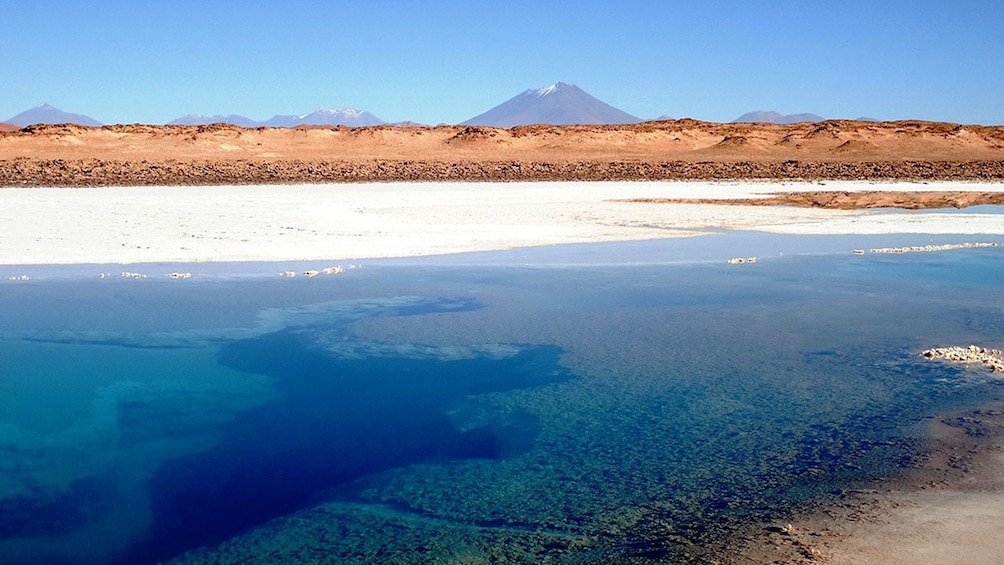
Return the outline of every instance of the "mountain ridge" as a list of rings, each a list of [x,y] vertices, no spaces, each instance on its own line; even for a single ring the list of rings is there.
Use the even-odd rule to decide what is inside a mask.
[[[210,115],[189,114],[171,121],[166,125],[207,125],[215,123],[223,123],[247,128],[266,127],[282,127],[291,128],[301,126],[343,126],[360,127],[382,125],[387,123],[369,112],[346,108],[338,109],[320,108],[310,113],[286,115],[277,114],[266,120],[257,121],[242,115],[233,114],[227,115],[218,114]]]
[[[310,113],[298,115],[277,115],[259,123],[260,126],[269,127],[294,127],[303,125],[314,126],[337,126],[341,125],[355,127],[382,125],[386,122],[367,111],[362,111],[349,108],[336,109],[320,108]]]
[[[225,115],[217,114],[209,115],[189,114],[166,123],[166,125],[181,125],[185,126],[196,125],[208,125],[216,123],[222,123],[250,128],[257,127],[258,122],[244,116],[235,114]]]
[[[729,123],[763,123],[786,124],[792,124],[806,122],[821,122],[826,120],[823,117],[812,113],[800,113],[783,115],[775,111],[764,111],[760,110],[746,113],[733,120]]]

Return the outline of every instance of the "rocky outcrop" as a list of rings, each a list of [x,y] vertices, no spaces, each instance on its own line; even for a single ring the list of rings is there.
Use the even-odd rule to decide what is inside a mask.
[[[928,359],[944,359],[951,362],[967,364],[979,363],[990,368],[993,373],[1004,373],[1004,359],[1001,350],[984,348],[973,345],[966,347],[958,346],[928,349],[921,352],[921,356]]]
[[[967,242],[959,244],[948,244],[917,246],[882,248],[874,248],[870,250],[872,253],[885,254],[899,254],[917,252],[931,252],[949,250],[961,249],[984,248],[997,247],[997,242]]]

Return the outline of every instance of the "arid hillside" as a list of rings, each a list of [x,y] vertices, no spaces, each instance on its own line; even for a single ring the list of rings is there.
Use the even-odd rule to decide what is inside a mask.
[[[508,129],[456,126],[402,128],[390,126],[245,129],[230,125],[188,126],[117,125],[94,128],[71,125],[42,125],[0,134],[0,185],[203,184],[281,182],[329,182],[395,180],[530,180],[819,178],[932,179],[974,179],[997,180],[1004,178],[1004,126],[977,126],[915,121],[883,122],[832,121],[794,124],[717,124],[686,119],[627,125],[593,126],[524,126]]]

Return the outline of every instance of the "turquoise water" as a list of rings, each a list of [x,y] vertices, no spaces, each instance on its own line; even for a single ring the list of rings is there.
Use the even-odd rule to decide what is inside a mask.
[[[947,408],[997,399],[1004,390],[988,373],[925,361],[916,353],[933,345],[1004,344],[1004,254],[1001,247],[922,254],[854,256],[838,249],[931,243],[930,237],[808,238],[735,234],[721,238],[556,248],[426,259],[372,262],[333,277],[278,279],[282,265],[207,266],[190,281],[82,278],[82,268],[51,268],[0,290],[0,563],[237,563],[269,561],[346,563],[690,561],[743,525],[782,518],[791,507],[818,502],[898,472],[908,461],[931,418]],[[726,265],[720,256],[760,254],[756,265]],[[946,235],[934,243],[965,242]]]

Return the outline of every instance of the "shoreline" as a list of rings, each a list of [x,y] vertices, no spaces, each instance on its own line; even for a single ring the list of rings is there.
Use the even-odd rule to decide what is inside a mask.
[[[830,500],[810,505],[772,522],[751,527],[740,532],[712,553],[725,564],[780,562],[785,563],[823,563],[829,565],[864,565],[874,563],[928,564],[939,563],[996,564],[1004,550],[999,525],[1004,518],[1004,479],[998,471],[1004,459],[1004,393],[999,393],[979,405],[953,409],[931,416],[917,451],[900,474],[868,483],[869,488],[846,490]]]
[[[363,258],[347,260],[289,259],[238,261],[143,261],[132,263],[47,263],[12,265],[0,264],[0,284],[35,281],[128,280],[170,281],[175,284],[185,281],[264,280],[278,278],[296,280],[350,275],[355,269],[413,267],[467,267],[497,269],[556,267],[606,267],[643,266],[764,264],[801,257],[822,256],[837,258],[854,255],[863,260],[884,254],[923,253],[950,253],[957,250],[994,250],[1004,247],[1004,239],[995,235],[974,234],[979,241],[972,243],[973,234],[945,234],[934,237],[929,234],[871,234],[815,235],[719,230],[690,236],[656,239],[549,244],[505,249],[474,250],[434,255],[415,255]],[[609,246],[616,246],[619,259],[609,262]],[[960,242],[921,246],[914,244],[928,241],[955,241]],[[905,247],[873,248],[869,244],[899,244]],[[740,261],[731,255],[736,253],[742,256]],[[597,264],[598,254],[604,258]]]

